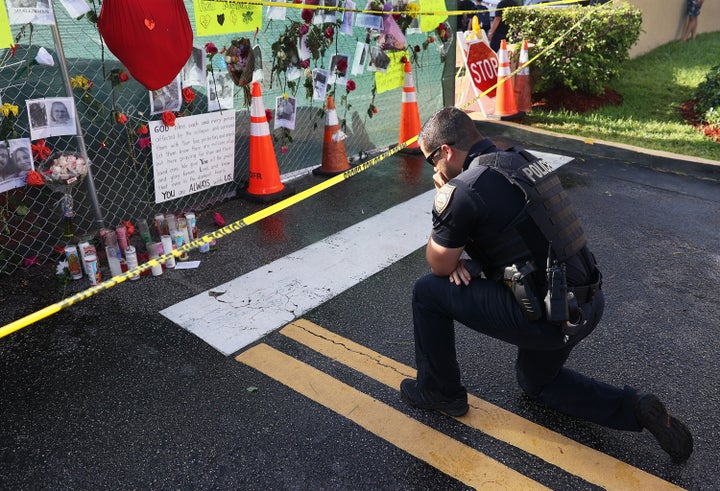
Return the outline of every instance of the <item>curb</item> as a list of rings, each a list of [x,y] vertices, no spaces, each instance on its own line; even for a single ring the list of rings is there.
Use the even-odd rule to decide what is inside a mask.
[[[652,150],[626,144],[557,133],[546,130],[508,121],[488,120],[482,117],[481,113],[469,113],[470,117],[476,121],[480,130],[484,135],[494,137],[504,137],[532,146],[559,148],[578,157],[587,156],[612,158],[660,171],[676,173],[684,175],[692,174],[696,177],[720,182],[720,161],[662,151]]]

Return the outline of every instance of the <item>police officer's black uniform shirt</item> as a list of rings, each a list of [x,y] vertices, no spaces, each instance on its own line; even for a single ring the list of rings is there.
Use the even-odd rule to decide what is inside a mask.
[[[502,151],[495,146],[489,139],[483,139],[471,147],[464,164],[464,171],[440,189],[436,194],[433,210],[433,223],[432,238],[438,245],[449,248],[465,247],[467,254],[475,260],[481,260],[481,255],[474,248],[475,243],[485,243],[487,238],[495,237],[507,227],[518,215],[525,205],[525,196],[521,189],[510,182],[501,174],[491,168],[480,166],[468,168],[469,164],[479,155]],[[590,266],[589,252],[586,247],[582,254],[584,260],[568,260],[568,282],[572,285],[581,285],[589,283],[594,267]]]
[[[466,246],[469,239],[495,236],[505,228],[518,214],[524,206],[524,196],[521,190],[512,184],[503,176],[497,172],[488,172],[486,167],[480,166],[464,171],[440,189],[436,194],[433,210],[433,240],[442,247],[455,248]],[[477,155],[501,151],[490,140],[484,139],[472,146],[465,161],[464,170]],[[468,250],[468,254],[472,255],[472,251]]]

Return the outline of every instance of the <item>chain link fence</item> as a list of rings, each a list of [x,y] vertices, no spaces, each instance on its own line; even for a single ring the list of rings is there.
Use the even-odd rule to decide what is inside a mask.
[[[76,235],[97,234],[100,226],[113,228],[124,220],[151,219],[157,213],[202,211],[221,201],[235,197],[238,188],[244,186],[248,178],[250,123],[249,109],[245,105],[242,89],[235,87],[234,102],[236,128],[234,170],[234,181],[156,205],[151,150],[138,147],[136,129],[161,115],[150,115],[149,91],[133,79],[115,86],[108,77],[116,69],[123,69],[122,65],[104,46],[95,24],[86,18],[72,19],[58,0],[54,2],[57,36],[52,26],[27,24],[11,26],[18,42],[15,51],[8,49],[2,52],[0,68],[0,96],[2,103],[16,104],[20,111],[13,125],[18,138],[30,138],[30,129],[25,100],[73,96],[88,156],[91,162],[93,186],[85,182],[73,190],[75,209],[74,227]],[[64,245],[59,194],[46,187],[24,186],[0,193],[0,273],[11,274],[31,257],[42,263],[59,258],[54,247]],[[346,122],[345,147],[348,155],[360,160],[378,150],[397,143],[400,122],[401,88],[374,94],[374,73],[366,70],[363,74],[350,76],[358,88],[348,94],[347,106],[336,102],[338,117]],[[275,140],[275,151],[281,176],[285,179],[321,165],[324,127],[323,102],[307,100],[303,86],[298,84],[296,126],[286,150]],[[441,43],[428,42],[428,33],[407,35],[408,49],[418,46],[413,62],[413,75],[422,122],[443,104]],[[275,110],[275,98],[283,94],[276,80],[270,83],[271,65],[274,54],[271,46],[285,28],[287,21],[265,21],[256,38],[264,59],[262,90],[265,108]],[[350,54],[350,65],[357,43],[366,41],[367,29],[355,27],[352,35],[340,34],[336,24],[334,41],[317,66],[328,68],[331,55],[338,53]],[[93,83],[87,94],[78,88],[68,95],[59,59],[63,53],[69,79],[81,75]],[[80,152],[77,136],[48,137],[46,144],[55,151]],[[210,41],[221,49],[237,37],[252,37],[253,32],[233,35],[194,38],[193,45],[202,48]],[[191,115],[209,111],[205,89],[195,87],[197,96],[191,107]],[[36,65],[33,61],[42,46],[53,55],[55,66]],[[226,71],[221,55],[212,60],[214,73]],[[195,33],[195,19],[192,0],[184,0]],[[128,122],[120,125],[115,120],[114,107],[128,116]],[[300,9],[287,9],[287,18],[300,21]],[[371,103],[377,108],[377,114],[369,115]],[[336,100],[346,91],[338,87]],[[90,194],[94,187],[96,201]]]

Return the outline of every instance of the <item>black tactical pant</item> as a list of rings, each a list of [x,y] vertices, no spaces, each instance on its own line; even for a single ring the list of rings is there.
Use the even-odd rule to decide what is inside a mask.
[[[564,367],[573,347],[593,330],[600,320],[604,309],[604,297],[601,290],[591,302],[582,306],[587,323],[581,332],[567,340],[558,327],[543,321],[532,322],[526,321],[510,290],[500,283],[475,277],[468,286],[457,286],[446,278],[427,274],[416,282],[413,295],[414,333],[419,386],[453,397],[465,395],[456,356],[454,319],[474,330],[517,346],[516,372],[518,383],[528,396],[549,407],[570,415],[614,429],[642,431],[633,411],[636,390],[630,387],[618,388],[585,376]]]

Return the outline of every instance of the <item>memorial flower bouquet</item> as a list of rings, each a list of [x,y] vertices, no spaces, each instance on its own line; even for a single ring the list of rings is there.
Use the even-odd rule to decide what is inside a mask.
[[[85,158],[77,154],[69,152],[57,152],[46,159],[41,171],[45,184],[53,191],[63,193],[59,202],[63,215],[63,236],[67,239],[71,238],[74,234],[72,220],[75,214],[72,193],[73,187],[87,175],[89,163]]]

